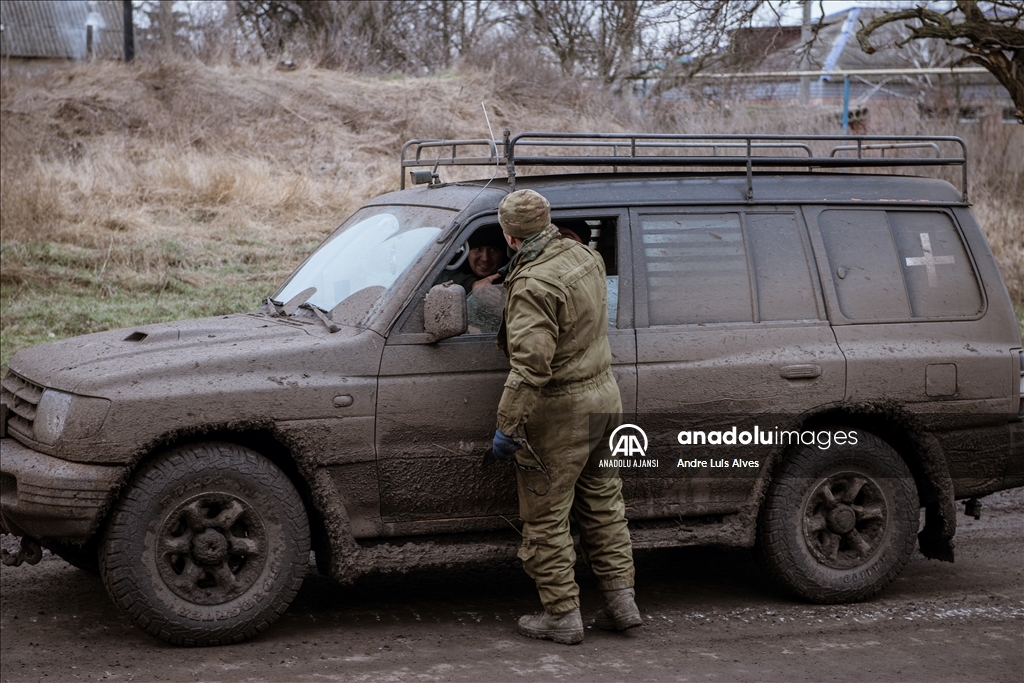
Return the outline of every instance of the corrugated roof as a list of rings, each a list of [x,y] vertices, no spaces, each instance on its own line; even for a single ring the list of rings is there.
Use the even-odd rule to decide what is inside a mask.
[[[915,41],[901,48],[894,45],[904,37],[901,24],[888,24],[881,27],[873,36],[870,42],[879,48],[874,54],[868,55],[862,51],[856,39],[855,34],[861,23],[866,23],[878,15],[879,9],[854,7],[825,17],[809,55],[809,69],[891,69],[949,65],[943,58],[949,55],[952,50],[939,41],[932,41],[927,55],[922,53],[923,44]],[[799,49],[801,45],[798,40],[765,58],[762,63],[749,69],[753,71],[769,71],[798,70],[800,66]]]
[[[93,24],[94,53],[97,57],[119,58],[123,51],[123,4],[114,0],[3,0],[0,4],[0,55],[6,57],[83,59],[86,55],[86,22]]]

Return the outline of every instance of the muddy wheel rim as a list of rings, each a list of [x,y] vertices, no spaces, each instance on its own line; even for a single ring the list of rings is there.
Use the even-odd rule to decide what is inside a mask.
[[[888,511],[882,490],[874,480],[860,473],[844,472],[830,475],[816,483],[803,506],[803,536],[809,550],[820,563],[835,569],[851,569],[867,563],[875,554],[884,541],[888,519]]]
[[[164,519],[158,537],[156,562],[161,579],[174,594],[191,603],[201,605],[223,604],[245,593],[260,577],[267,558],[268,550],[265,524],[255,508],[245,500],[233,494],[222,492],[208,492],[196,495],[176,505]]]

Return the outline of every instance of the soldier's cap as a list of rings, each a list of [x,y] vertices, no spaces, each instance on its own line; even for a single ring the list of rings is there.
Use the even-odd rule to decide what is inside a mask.
[[[503,237],[501,232],[497,227],[491,226],[477,229],[467,240],[470,248],[485,247],[485,246],[492,247],[504,254],[508,246]]]
[[[498,208],[498,217],[501,228],[507,234],[521,239],[525,239],[544,230],[550,224],[550,204],[543,196],[531,189],[513,192],[502,199]]]

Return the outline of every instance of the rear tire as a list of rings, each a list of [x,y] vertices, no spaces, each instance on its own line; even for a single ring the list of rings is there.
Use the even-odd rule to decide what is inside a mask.
[[[801,598],[820,603],[853,602],[869,598],[892,582],[910,559],[915,547],[920,505],[914,480],[905,463],[889,445],[872,434],[857,430],[858,444],[821,451],[813,446],[796,446],[789,451],[774,476],[762,511],[758,532],[758,547],[763,565],[776,581]]]
[[[115,604],[134,624],[155,637],[180,645],[216,645],[242,641],[264,630],[285,611],[299,589],[307,570],[310,544],[308,522],[302,499],[283,472],[257,452],[229,443],[206,443],[180,447],[152,462],[136,474],[113,511],[99,552],[100,570],[105,586]]]

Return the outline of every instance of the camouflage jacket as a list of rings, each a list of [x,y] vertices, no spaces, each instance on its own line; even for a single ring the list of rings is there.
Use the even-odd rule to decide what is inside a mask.
[[[602,257],[594,250],[566,239],[554,239],[546,245],[536,259],[516,266],[507,276],[504,284],[507,293],[502,322],[497,341],[510,360],[511,367],[498,408],[497,427],[505,433],[522,435],[521,426],[526,423],[542,389],[547,386],[558,386],[595,377],[610,369],[611,354],[607,339],[607,320],[605,270]]]

